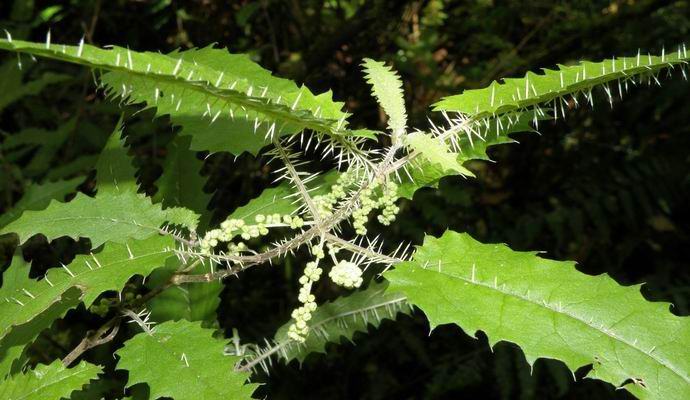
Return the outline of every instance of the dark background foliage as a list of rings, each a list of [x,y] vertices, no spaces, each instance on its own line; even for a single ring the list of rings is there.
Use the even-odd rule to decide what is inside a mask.
[[[430,105],[442,96],[485,85],[492,80],[583,59],[595,59],[672,48],[690,36],[690,2],[669,0],[501,1],[266,0],[262,1],[90,0],[35,1],[19,0],[0,3],[0,23],[17,37],[41,41],[50,27],[54,42],[76,43],[85,34],[87,42],[99,45],[116,44],[139,50],[170,50],[218,43],[234,52],[246,52],[265,67],[319,91],[332,90],[336,99],[345,102],[354,126],[384,129],[384,120],[363,79],[359,64],[364,56],[387,61],[402,74],[412,126],[425,127]],[[425,233],[438,234],[447,229],[468,232],[483,242],[504,242],[518,250],[542,250],[548,258],[578,260],[580,270],[590,274],[609,273],[623,285],[647,283],[642,290],[648,299],[674,302],[671,312],[684,316],[690,312],[690,274],[684,266],[690,258],[690,156],[690,118],[685,105],[690,86],[676,74],[657,87],[635,89],[611,110],[604,97],[597,98],[595,109],[575,109],[566,119],[540,125],[540,135],[517,135],[520,144],[497,147],[490,152],[496,163],[475,163],[478,179],[445,178],[437,190],[420,190],[412,202],[403,202],[396,224],[381,231],[391,244],[403,239],[419,245]],[[256,393],[269,398],[361,399],[550,398],[625,398],[630,396],[602,382],[583,379],[586,367],[572,375],[560,362],[539,360],[531,370],[516,346],[503,343],[491,351],[481,333],[476,340],[456,327],[443,326],[431,333],[423,315],[418,312],[354,337],[354,344],[329,344],[328,355],[311,355],[303,365],[275,363],[269,376],[260,371],[254,378],[266,384]],[[106,103],[94,88],[89,71],[51,62],[32,63],[25,59],[24,78],[28,82],[48,70],[70,73],[71,80],[15,102],[2,110],[0,130],[0,211],[11,209],[29,183],[92,174],[78,189],[93,194],[93,163],[120,114],[117,105]],[[261,341],[287,320],[296,297],[295,270],[305,261],[298,256],[277,267],[253,268],[240,279],[227,281],[218,312],[218,323],[228,337],[236,327],[244,342]],[[206,191],[213,194],[209,209],[216,223],[268,186],[274,177],[261,159],[215,154],[205,159]],[[175,134],[168,120],[128,108],[127,140],[140,172],[138,179],[145,191],[153,195],[167,144]],[[41,336],[30,352],[34,364],[64,356],[81,338],[86,329],[96,329],[104,319],[81,308],[70,313]],[[36,237],[24,251],[35,275],[88,249],[89,243],[61,239],[48,243]],[[19,153],[8,154],[3,146],[15,132],[27,127],[64,130]],[[125,373],[112,371],[112,351],[123,343],[121,339],[86,353],[87,359],[109,366],[108,397],[122,393]],[[6,266],[17,246],[12,237],[0,238],[0,263]],[[317,293],[324,300],[340,293],[325,286]],[[141,285],[134,280],[128,290],[141,293]]]

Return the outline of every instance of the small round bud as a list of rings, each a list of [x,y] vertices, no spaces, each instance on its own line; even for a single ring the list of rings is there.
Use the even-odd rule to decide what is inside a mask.
[[[332,281],[338,285],[348,288],[355,288],[361,286],[362,282],[362,270],[354,263],[342,260],[332,268],[329,275]]]

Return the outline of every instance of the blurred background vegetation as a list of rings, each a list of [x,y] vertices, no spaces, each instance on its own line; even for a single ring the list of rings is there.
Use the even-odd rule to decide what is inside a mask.
[[[383,117],[365,83],[359,64],[364,56],[384,60],[401,72],[412,126],[426,128],[430,105],[443,96],[486,85],[492,80],[583,59],[592,60],[672,48],[690,37],[690,1],[655,0],[521,1],[465,0],[286,0],[240,1],[200,0],[71,0],[57,1],[7,0],[0,3],[0,25],[18,38],[42,41],[50,28],[54,43],[77,43],[81,37],[96,45],[116,44],[134,49],[167,51],[212,44],[248,54],[263,66],[320,92],[330,89],[352,114],[352,126],[384,129]],[[594,108],[574,110],[565,119],[540,125],[540,133],[515,136],[521,144],[496,147],[490,152],[496,163],[474,163],[478,179],[445,178],[437,190],[425,189],[401,205],[402,212],[395,224],[380,231],[392,244],[404,239],[419,245],[425,233],[438,234],[447,229],[468,232],[483,242],[505,242],[515,249],[543,251],[548,258],[577,260],[582,271],[594,274],[609,273],[621,284],[647,283],[642,289],[647,299],[673,302],[672,312],[682,316],[690,313],[690,250],[690,115],[686,106],[690,85],[675,74],[658,87],[637,88],[611,109],[602,95]],[[500,344],[492,352],[480,332],[477,339],[455,327],[440,327],[430,334],[425,317],[418,312],[354,337],[354,343],[330,344],[328,355],[314,354],[304,363],[274,364],[269,376],[259,370],[254,379],[266,384],[256,393],[270,399],[433,399],[628,398],[627,394],[599,381],[583,380],[586,368],[573,375],[559,362],[539,360],[532,370],[514,345]],[[63,64],[22,59],[23,68],[18,70],[16,56],[2,55],[0,69],[0,226],[32,182],[47,185],[59,179],[73,182],[71,190],[51,194],[68,200],[75,191],[94,193],[94,162],[121,112],[118,105],[104,101],[88,71]],[[260,341],[289,319],[297,291],[295,270],[305,262],[298,255],[277,268],[254,268],[222,287],[216,323],[228,338],[236,327],[244,343]],[[268,186],[274,177],[259,157],[202,154],[211,221],[216,223]],[[125,134],[137,167],[142,190],[154,195],[168,144],[176,132],[167,120],[128,106]],[[85,330],[97,328],[104,319],[81,307],[44,332],[29,352],[32,363],[44,363],[64,355],[79,342]],[[22,251],[31,262],[33,276],[90,248],[88,242],[59,239],[49,243],[37,236]],[[122,344],[122,338],[88,352],[86,358],[109,367],[109,380],[93,392],[110,399],[123,394],[124,373],[112,371],[112,351]],[[13,237],[0,237],[0,265],[6,267],[16,247]],[[322,301],[343,293],[325,283],[316,292]],[[134,280],[127,289],[135,294],[146,290]]]

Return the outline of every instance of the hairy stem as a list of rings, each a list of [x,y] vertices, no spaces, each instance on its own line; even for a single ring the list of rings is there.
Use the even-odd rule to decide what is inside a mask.
[[[191,282],[209,282],[235,275],[239,272],[252,266],[265,263],[274,258],[295,250],[302,245],[309,242],[317,236],[321,236],[330,231],[341,222],[349,217],[357,204],[362,193],[373,182],[390,173],[389,169],[400,146],[395,144],[389,148],[386,154],[378,164],[376,169],[370,176],[340,208],[334,211],[333,215],[326,219],[314,223],[311,228],[297,235],[291,239],[264,252],[256,254],[235,256],[221,255],[214,255],[210,257],[211,261],[222,261],[235,264],[227,269],[201,275],[193,275],[189,276],[181,275],[176,276],[174,284],[179,284]],[[209,257],[199,253],[189,252],[185,254],[200,257]]]
[[[344,220],[350,217],[360,199],[362,192],[374,182],[383,178],[398,170],[421,154],[416,151],[396,160],[395,155],[404,144],[398,143],[390,146],[372,171],[354,193],[328,218],[312,222],[310,228],[288,240],[261,253],[235,256],[227,255],[214,255],[210,257],[201,253],[187,252],[186,255],[209,258],[213,262],[226,262],[229,268],[201,275],[194,275],[178,274],[173,277],[171,283],[175,285],[194,282],[206,283],[232,276],[252,266],[264,263],[295,250],[318,236],[329,235],[332,239],[338,236],[328,233],[335,227]],[[310,209],[309,203],[313,202],[282,146],[276,142],[277,148],[282,159],[287,160],[286,165],[290,174],[296,177],[295,181],[305,201]],[[452,136],[467,129],[472,122],[468,119],[452,125],[437,137],[441,140],[448,140]],[[356,246],[348,241],[342,241],[349,246]],[[399,262],[401,260],[389,260],[393,263]],[[312,212],[315,216],[319,214]]]
[[[388,264],[395,264],[404,261],[403,259],[386,255],[373,250],[369,248],[363,247],[332,234],[328,233],[325,236],[326,240],[337,245],[338,246],[351,252],[361,254],[372,260]]]
[[[280,140],[276,138],[274,144],[280,157],[283,162],[292,182],[299,192],[310,213],[318,225],[321,219],[318,210],[305,185],[295,168],[290,159],[289,156],[280,142]]]

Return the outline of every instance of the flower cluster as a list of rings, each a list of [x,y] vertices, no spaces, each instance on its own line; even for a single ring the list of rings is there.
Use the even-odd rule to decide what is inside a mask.
[[[398,198],[397,193],[398,185],[392,181],[386,183],[382,196],[379,199],[378,205],[382,210],[380,215],[377,218],[380,223],[386,226],[390,225],[390,223],[394,221],[399,210],[399,207],[395,204]]]
[[[319,256],[316,261],[308,262],[299,281],[302,286],[299,291],[298,300],[303,305],[293,310],[291,316],[294,321],[288,328],[288,336],[292,339],[301,343],[305,341],[309,331],[308,321],[312,318],[312,313],[316,310],[317,306],[315,301],[315,297],[311,292],[312,285],[319,280],[323,270],[318,266]],[[323,258],[323,252],[321,251],[321,258]]]
[[[399,210],[396,204],[398,186],[394,181],[389,181],[384,184],[377,182],[373,182],[366,188],[361,191],[359,205],[353,212],[353,226],[357,234],[361,235],[365,235],[367,231],[366,226],[370,214],[373,210],[381,209],[381,213],[376,219],[384,225],[389,225],[394,219]],[[342,200],[346,197],[348,189],[352,187],[356,183],[357,177],[357,172],[344,172],[339,177],[336,183],[331,188],[330,194],[315,196],[313,200],[319,214],[323,219],[331,216],[338,202]]]
[[[363,281],[362,276],[362,271],[356,263],[342,260],[332,267],[329,276],[332,281],[338,285],[351,289],[360,287]]]
[[[351,172],[346,171],[340,175],[328,194],[315,196],[313,200],[319,214],[321,218],[326,218],[332,215],[334,207],[338,202],[346,197],[348,188],[349,188],[356,182],[356,174]]]
[[[304,225],[304,221],[299,217],[277,214],[269,215],[257,214],[255,217],[256,224],[247,224],[243,219],[227,219],[220,224],[220,228],[209,230],[199,242],[200,252],[203,254],[210,255],[215,247],[222,242],[228,243],[228,251],[230,255],[238,256],[240,252],[248,250],[246,244],[241,241],[237,243],[230,243],[234,238],[238,236],[245,240],[267,235],[271,227],[289,227],[296,230]]]
[[[374,185],[373,185],[361,191],[360,203],[360,207],[355,209],[352,214],[353,222],[353,226],[358,235],[365,235],[367,232],[366,224],[368,221],[368,216],[373,209],[376,208],[378,202],[374,198]]]
[[[360,207],[354,210],[353,215],[353,226],[357,234],[364,235],[367,233],[366,223],[368,222],[368,217],[372,210],[381,209],[382,213],[377,217],[378,221],[384,225],[388,225],[394,220],[399,208],[395,203],[397,199],[397,191],[398,187],[396,183],[390,181],[382,185],[375,182],[361,192],[360,201]]]

